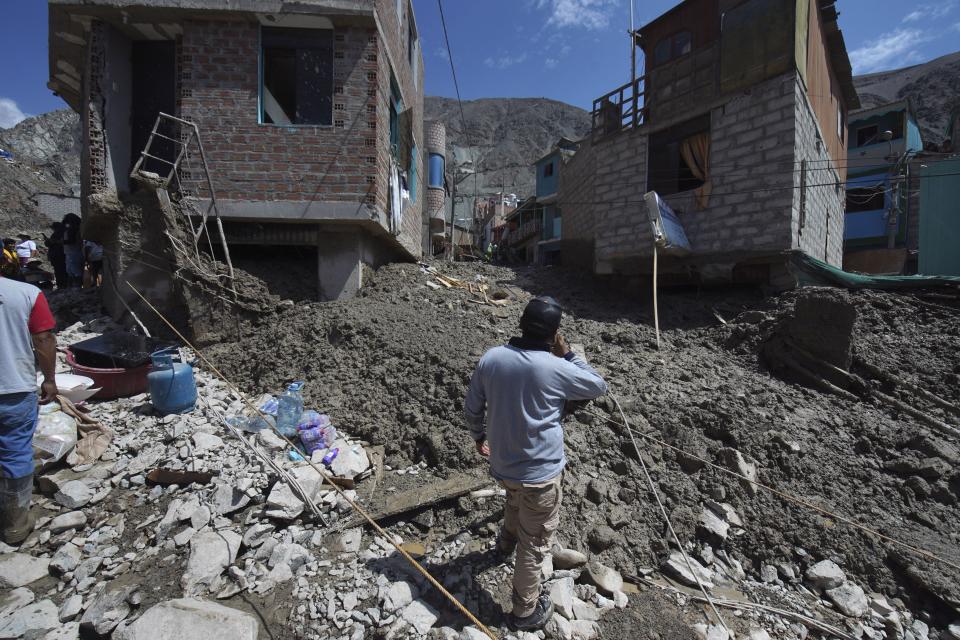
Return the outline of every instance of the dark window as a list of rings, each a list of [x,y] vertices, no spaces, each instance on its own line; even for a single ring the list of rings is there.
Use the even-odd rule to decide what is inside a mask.
[[[882,184],[871,187],[854,188],[847,191],[846,208],[847,213],[885,210],[885,186]]]
[[[554,175],[554,165],[552,161],[544,165],[543,172],[543,177],[550,177]]]
[[[261,35],[263,72],[261,98],[262,109],[261,118],[263,123],[286,124],[333,125],[333,31],[326,29],[292,29],[263,27]]]
[[[662,196],[699,188],[704,182],[697,178],[684,159],[681,148],[684,140],[693,135],[709,131],[709,115],[683,123],[665,131],[651,135],[649,139],[650,148],[649,153],[647,182],[649,190],[655,191]]]
[[[875,143],[879,141],[879,133],[878,126],[872,125],[872,126],[864,127],[857,129],[857,147],[860,147]]]
[[[654,50],[654,58],[653,62],[654,66],[658,66],[669,61],[690,53],[692,50],[692,34],[688,31],[683,31],[661,39],[657,44]]]

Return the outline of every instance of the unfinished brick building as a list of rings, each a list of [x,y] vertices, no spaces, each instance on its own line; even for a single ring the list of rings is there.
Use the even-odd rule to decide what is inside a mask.
[[[636,32],[646,63],[646,74],[594,101],[592,135],[581,142],[577,155],[564,169],[559,195],[564,217],[564,255],[574,262],[591,264],[597,274],[638,274],[650,271],[653,241],[642,198],[647,191],[656,190],[678,213],[693,249],[692,254],[661,267],[683,277],[774,279],[785,250],[798,249],[838,267],[842,263],[847,112],[860,106],[833,0],[686,0]]]
[[[161,111],[197,124],[227,239],[239,265],[264,277],[299,278],[306,263],[312,276],[300,284],[323,300],[353,295],[363,284],[364,268],[395,259],[417,259],[422,253],[423,152],[422,147],[423,65],[411,0],[49,0],[50,87],[82,116],[84,143],[82,173],[85,227],[110,245],[111,212],[100,206],[138,188],[129,176]],[[200,174],[184,170],[176,184],[202,208],[211,196]],[[164,160],[176,155],[176,142],[160,142],[151,154]],[[150,157],[144,167],[161,173],[162,162]]]

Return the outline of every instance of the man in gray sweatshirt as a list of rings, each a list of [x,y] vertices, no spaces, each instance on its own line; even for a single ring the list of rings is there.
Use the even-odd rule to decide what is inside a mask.
[[[491,473],[507,491],[502,532],[498,543],[501,551],[508,553],[515,547],[516,554],[510,622],[515,630],[541,629],[553,614],[553,605],[547,594],[541,592],[541,568],[559,523],[562,492],[561,482],[565,459],[561,420],[566,400],[592,400],[606,393],[607,385],[600,375],[570,349],[559,331],[563,309],[552,297],[539,297],[531,301],[524,310],[520,323],[522,337],[510,339],[508,345],[491,348],[481,359],[471,380],[465,404],[466,421],[479,453],[490,459]]]

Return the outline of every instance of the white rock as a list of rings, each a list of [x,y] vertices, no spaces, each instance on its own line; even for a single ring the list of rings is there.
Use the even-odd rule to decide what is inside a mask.
[[[697,636],[702,640],[729,640],[729,634],[725,628],[719,625],[707,625],[703,623],[699,623],[692,626]]]
[[[257,440],[260,445],[268,450],[277,451],[285,449],[288,445],[284,440],[271,429],[264,429],[257,433]]]
[[[281,480],[274,484],[267,500],[267,517],[291,520],[297,517],[305,509],[305,504],[287,483]],[[310,466],[306,465],[290,470],[290,474],[310,499],[317,503],[320,499],[324,482],[324,478]]]
[[[59,620],[62,622],[68,622],[73,620],[82,611],[83,599],[79,594],[73,594],[62,603],[58,611]]]
[[[74,570],[79,564],[82,554],[82,550],[74,544],[68,542],[64,544],[59,548],[50,561],[49,568],[60,575]]]
[[[235,561],[242,540],[240,535],[232,531],[213,531],[207,530],[196,535],[190,540],[190,554],[185,572],[181,578],[181,585],[187,594],[191,595],[202,591],[204,587],[209,588],[224,569]]]
[[[725,448],[718,451],[719,458],[723,464],[749,481],[740,481],[751,495],[755,495],[757,490],[755,483],[757,479],[757,471],[756,464],[747,460],[740,451],[730,448]]]
[[[806,572],[806,576],[809,583],[816,588],[825,590],[835,588],[840,586],[845,582],[846,578],[844,573],[837,564],[830,560],[823,560],[809,567]]]
[[[690,565],[694,568],[692,573],[683,555],[678,551],[673,551],[662,569],[670,576],[687,586],[694,587],[698,587],[695,575],[699,577],[702,583],[705,588],[711,588],[715,585],[711,582],[713,576],[711,571],[702,565],[694,558],[690,557]]]
[[[489,640],[488,636],[477,628],[472,626],[465,626],[459,635],[459,640]]]
[[[573,604],[575,596],[574,593],[574,579],[571,577],[565,577],[550,583],[547,588],[549,596],[555,607],[555,611],[567,619],[570,620],[574,619]]]
[[[192,538],[196,533],[195,529],[191,527],[186,528],[174,536],[173,540],[176,546],[179,547],[186,545]]]
[[[409,605],[417,595],[417,589],[409,583],[404,581],[392,583],[381,590],[381,596],[382,606],[385,611],[389,613],[393,613]]]
[[[705,502],[707,507],[731,526],[743,528],[744,525],[742,520],[732,505],[710,499]]]
[[[0,619],[21,608],[32,603],[35,597],[33,593],[29,588],[23,587],[19,587],[0,594]]]
[[[250,502],[251,498],[242,491],[235,487],[226,483],[221,483],[216,488],[211,499],[211,503],[215,512],[220,515],[225,515],[241,509],[247,506]]]
[[[266,539],[270,537],[270,535],[275,529],[274,525],[267,523],[257,523],[248,528],[243,537],[243,545],[249,548],[255,548],[263,544]]]
[[[359,528],[345,530],[331,545],[331,550],[335,552],[346,553],[355,553],[359,551],[361,545],[362,535],[362,530]]]
[[[599,621],[601,617],[601,613],[597,607],[578,598],[575,598],[572,604],[573,612],[575,619],[580,620],[595,621]]]
[[[960,640],[960,619],[947,627],[947,633],[955,640]]]
[[[575,620],[570,623],[572,640],[594,640],[600,637],[600,628],[597,622],[582,620]]]
[[[103,585],[98,591],[81,618],[80,625],[85,632],[91,632],[101,636],[109,633],[130,614],[131,610],[129,599],[136,589],[135,585],[123,585],[116,582],[110,582]]]
[[[570,621],[562,615],[552,615],[544,629],[548,637],[560,640],[572,640],[573,636],[573,628]]]
[[[68,509],[74,510],[78,509],[89,503],[95,492],[85,483],[78,480],[73,480],[63,484],[54,496],[55,501]]]
[[[426,635],[438,619],[438,615],[435,609],[421,600],[415,600],[401,610],[399,614],[401,618],[415,629],[420,635]]]
[[[588,557],[584,554],[576,550],[558,547],[554,547],[552,552],[553,560],[553,565],[555,570],[566,570],[581,567],[587,563]]]
[[[826,591],[826,595],[837,607],[842,613],[850,617],[858,618],[864,616],[869,610],[869,602],[862,588],[852,582],[847,582],[840,586]]]
[[[257,618],[250,614],[211,602],[191,599],[178,599],[160,603],[149,609],[133,623],[113,635],[114,640],[154,640],[162,638],[174,638],[178,640],[257,640],[259,629]]]
[[[587,566],[586,571],[581,574],[581,578],[596,586],[602,592],[610,596],[623,588],[623,579],[619,572],[611,568],[596,562],[592,562]]]
[[[195,452],[200,453],[222,448],[224,445],[224,441],[219,437],[215,435],[202,432],[195,432],[192,437],[195,447]]]
[[[57,516],[50,522],[49,527],[51,533],[56,534],[71,529],[81,529],[86,525],[87,521],[86,515],[81,511],[72,511]]]
[[[49,574],[49,559],[36,558],[25,553],[16,552],[0,555],[0,588],[6,589],[22,587],[42,578]]]
[[[722,540],[726,540],[728,536],[730,525],[719,516],[715,512],[705,506],[701,512],[699,524],[707,533]]]
[[[212,515],[210,508],[205,505],[200,505],[190,516],[191,527],[196,530],[199,530],[208,524]]]
[[[622,609],[627,607],[629,603],[629,599],[626,593],[622,591],[617,591],[613,594],[614,598],[615,608]]]
[[[52,600],[46,599],[22,607],[1,620],[0,621],[0,638],[19,638],[31,631],[34,636],[43,631],[60,627],[58,609]]]
[[[287,564],[292,572],[294,573],[311,559],[311,555],[309,551],[301,545],[293,543],[280,543],[274,547],[267,565],[272,568],[282,563]]]
[[[370,461],[363,447],[359,445],[350,445],[345,441],[339,440],[334,443],[332,448],[339,448],[338,456],[330,463],[330,469],[333,474],[338,477],[353,478],[367,471],[370,467]]]
[[[764,629],[757,627],[751,627],[749,631],[748,636],[749,640],[770,640],[770,636],[768,632]]]

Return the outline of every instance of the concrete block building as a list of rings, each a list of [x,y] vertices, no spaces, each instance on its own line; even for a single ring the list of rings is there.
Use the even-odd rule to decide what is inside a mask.
[[[636,32],[636,43],[645,58],[646,74],[594,101],[593,131],[564,170],[559,199],[563,208],[564,238],[580,262],[591,262],[595,273],[631,275],[650,271],[653,245],[642,196],[655,189],[677,212],[693,248],[691,255],[661,266],[663,271],[703,278],[764,280],[774,278],[784,250],[798,249],[838,267],[842,263],[848,111],[859,107],[845,46],[838,24],[835,2],[820,0],[686,0]]]
[[[423,63],[412,1],[406,0],[49,0],[49,86],[81,115],[83,130],[82,187],[84,225],[94,235],[109,236],[111,212],[100,206],[139,188],[129,176],[146,143],[159,112],[197,124],[231,251],[252,268],[264,259],[281,266],[292,255],[313,265],[320,300],[351,296],[362,286],[365,269],[391,260],[420,258],[424,244]],[[180,175],[184,196],[199,200],[198,210],[211,198],[200,175]],[[155,153],[173,155],[172,147],[159,146]],[[115,239],[100,237],[107,246]]]

